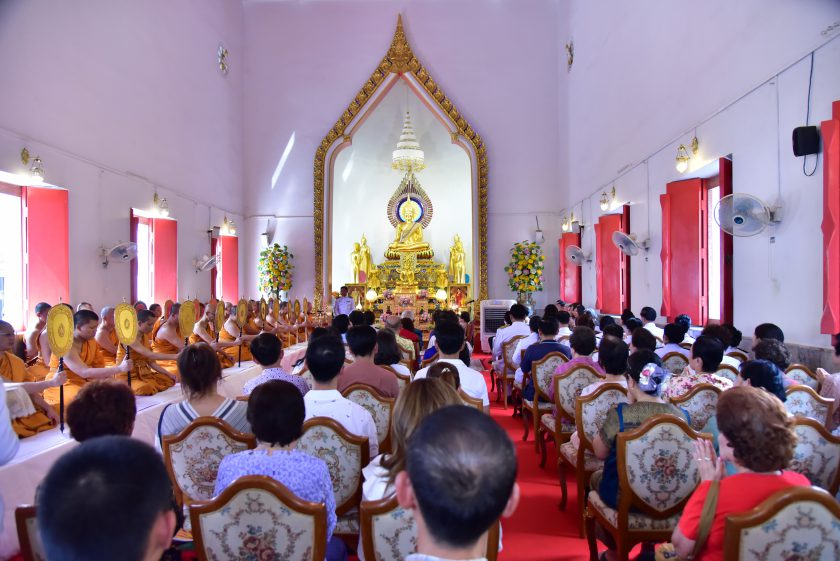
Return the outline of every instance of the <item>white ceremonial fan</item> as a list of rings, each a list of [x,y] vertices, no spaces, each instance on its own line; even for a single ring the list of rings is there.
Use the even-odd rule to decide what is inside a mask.
[[[565,252],[565,256],[567,263],[577,266],[581,266],[585,263],[591,262],[591,257],[584,254],[581,248],[573,245],[566,248]]]
[[[219,261],[218,255],[209,256],[207,255],[202,256],[202,257],[194,259],[192,263],[195,269],[196,273],[198,273],[210,270],[216,267]]]
[[[107,268],[110,262],[129,262],[137,257],[137,244],[132,242],[122,242],[108,249],[109,248],[100,248],[100,256],[103,258],[102,265]]]
[[[636,242],[636,236],[632,234],[628,235],[620,231],[615,231],[612,235],[612,242],[622,253],[628,256],[634,256],[639,254],[640,250],[648,250],[648,241]]]
[[[755,236],[763,231],[768,227],[781,221],[781,207],[770,208],[763,200],[751,195],[742,193],[734,193],[720,199],[715,209],[715,219],[720,228],[728,234],[741,237]]]

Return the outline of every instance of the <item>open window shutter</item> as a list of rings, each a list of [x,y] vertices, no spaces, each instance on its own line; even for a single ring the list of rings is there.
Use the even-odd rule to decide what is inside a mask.
[[[604,308],[603,285],[603,267],[604,257],[601,249],[602,229],[600,222],[593,225],[595,234],[596,264],[596,308],[602,312],[605,312]]]
[[[163,218],[154,218],[152,222],[153,248],[152,252],[154,265],[154,294],[155,302],[162,303],[169,299],[177,301],[178,297],[177,276],[177,221]]]
[[[69,301],[69,209],[68,194],[67,190],[30,187],[24,187],[22,191],[25,207],[24,222],[26,245],[27,263],[25,267],[27,303],[26,317],[32,317],[35,305],[42,301],[54,304]]]
[[[840,331],[840,101],[835,101],[832,106],[832,119],[821,123],[821,132],[823,140],[823,154],[824,170],[823,174],[824,188],[823,219],[822,223],[823,243],[823,282],[824,292],[823,312],[821,320],[821,333],[834,334]]]
[[[722,288],[722,298],[721,323],[734,323],[733,308],[734,297],[733,268],[734,263],[733,252],[733,237],[727,234],[722,234],[721,256]],[[727,158],[720,158],[719,164],[720,194],[721,198],[732,194],[732,161]],[[709,216],[707,220],[714,220],[714,216]]]
[[[612,242],[612,232],[626,230],[624,213],[601,216],[598,223],[595,227],[596,231],[598,282],[600,293],[598,306],[602,313],[619,314],[629,304],[627,276],[629,272],[627,258]]]
[[[707,320],[707,302],[706,285],[707,281],[706,252],[706,191],[701,178],[669,183],[665,194],[659,197],[662,208],[662,234],[663,238],[661,255],[662,269],[663,302],[661,312],[669,321],[673,321],[677,315],[684,313],[690,315],[693,321],[703,325]]]
[[[217,278],[221,271],[221,265],[220,263],[221,259],[217,259],[217,265],[210,271],[211,279],[211,286],[210,291],[211,295],[211,299],[214,298],[218,299],[221,296],[217,292]],[[220,245],[217,238],[210,238],[210,256],[216,255],[219,256],[221,255]]]
[[[130,263],[130,292],[131,302],[133,303],[138,301],[138,285],[137,281],[138,273],[138,259],[133,259]],[[139,218],[135,213],[133,207],[130,211],[130,217],[129,228],[130,226],[129,239],[133,243],[138,243],[138,234]]]
[[[222,298],[226,301],[235,302],[239,301],[238,270],[238,237],[234,236],[220,236],[218,240],[221,251]]]
[[[567,248],[574,245],[579,247],[581,243],[581,235],[578,233],[564,233],[559,241],[560,251],[560,298],[567,302],[581,302],[581,285],[582,267],[569,264],[564,256]]]

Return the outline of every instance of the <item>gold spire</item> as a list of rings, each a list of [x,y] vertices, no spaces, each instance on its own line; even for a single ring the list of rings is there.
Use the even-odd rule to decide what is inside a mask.
[[[412,51],[405,35],[401,15],[402,14],[398,14],[397,25],[387,57],[392,61],[393,65],[391,69],[392,72],[403,73],[409,71],[408,64],[412,57]]]

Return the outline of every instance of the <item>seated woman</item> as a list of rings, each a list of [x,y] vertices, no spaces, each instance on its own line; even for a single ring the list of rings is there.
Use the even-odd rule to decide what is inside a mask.
[[[345,548],[340,539],[332,537],[337,521],[333,489],[328,468],[324,461],[300,451],[295,447],[301,435],[305,414],[304,398],[293,384],[280,380],[271,380],[256,387],[251,394],[247,406],[247,418],[258,441],[258,448],[226,456],[220,463],[215,488],[215,495],[219,494],[239,477],[254,475],[268,476],[280,482],[299,498],[312,502],[325,504],[327,515],[327,561],[347,558]]]
[[[393,331],[382,329],[377,331],[376,339],[377,343],[376,351],[374,355],[374,364],[382,366],[387,366],[391,368],[399,374],[407,376],[411,375],[409,368],[400,362],[401,358],[401,354]]]
[[[247,418],[247,403],[224,397],[218,393],[218,384],[221,379],[221,366],[216,353],[207,343],[197,343],[185,347],[178,355],[177,364],[185,399],[177,403],[167,405],[162,412],[158,427],[158,438],[165,436],[178,434],[199,416],[212,416],[226,422],[236,430],[249,433],[250,429]]]
[[[824,397],[835,399],[835,403],[840,403],[840,373],[835,374],[831,374],[822,368],[817,368],[815,372],[817,379],[821,385],[820,394]],[[828,422],[828,426],[829,430],[835,430],[835,434],[840,433],[837,429],[840,427],[840,406],[836,406],[831,417]],[[834,354],[831,360],[835,366],[840,366],[840,333],[833,335],[833,340]]]
[[[438,378],[445,382],[457,391],[460,387],[460,376],[456,366],[450,363],[444,362],[437,362],[430,366],[426,374],[426,377],[431,379]]]
[[[73,438],[80,443],[93,438],[110,435],[131,436],[134,426],[136,414],[136,404],[134,392],[125,383],[112,380],[94,380],[84,386],[67,408],[66,421]]]
[[[723,547],[725,520],[730,515],[749,511],[776,492],[791,486],[810,486],[808,479],[800,474],[783,470],[792,460],[796,440],[792,421],[779,400],[767,391],[747,386],[741,386],[723,392],[718,399],[716,416],[719,429],[720,458],[716,458],[713,448],[707,441],[699,441],[695,446],[695,460],[700,471],[701,482],[684,508],[679,523],[672,536],[672,541],[679,557],[685,559],[694,553],[695,561],[724,560]],[[697,546],[696,541],[700,532],[700,517],[713,481],[719,484],[715,514],[705,543]],[[737,473],[724,478],[724,465],[726,461],[734,463]]]

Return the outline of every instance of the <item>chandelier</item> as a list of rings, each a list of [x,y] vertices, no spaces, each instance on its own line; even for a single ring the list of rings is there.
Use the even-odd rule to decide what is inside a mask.
[[[419,171],[425,168],[424,154],[417,140],[411,121],[409,112],[407,110],[401,135],[397,145],[397,149],[392,152],[392,169],[406,172]]]

